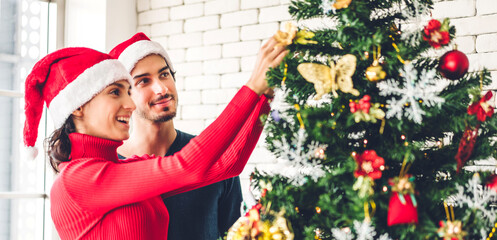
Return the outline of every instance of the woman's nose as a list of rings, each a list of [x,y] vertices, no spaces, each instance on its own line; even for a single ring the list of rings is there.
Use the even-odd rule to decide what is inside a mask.
[[[130,96],[128,95],[127,95],[124,106],[124,108],[129,110],[134,111],[136,108],[136,106],[134,102]]]

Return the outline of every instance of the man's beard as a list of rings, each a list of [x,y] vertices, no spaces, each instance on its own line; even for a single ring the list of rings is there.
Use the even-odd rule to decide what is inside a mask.
[[[136,114],[140,117],[153,122],[155,123],[159,123],[166,122],[173,119],[176,115],[176,111],[172,112],[168,112],[169,108],[167,106],[163,111],[162,113],[165,113],[166,111],[168,113],[164,114],[148,114],[144,111],[140,109],[136,109]]]
[[[142,118],[151,121],[155,123],[159,123],[166,122],[173,119],[176,115],[176,111],[177,105],[176,98],[172,95],[167,94],[162,96],[155,100],[153,102],[157,102],[163,99],[171,97],[171,100],[176,101],[174,102],[175,106],[175,110],[171,112],[169,107],[165,107],[162,111],[162,112],[158,114],[154,114],[150,112],[147,113],[147,112],[142,109],[138,108],[136,110],[136,114]]]

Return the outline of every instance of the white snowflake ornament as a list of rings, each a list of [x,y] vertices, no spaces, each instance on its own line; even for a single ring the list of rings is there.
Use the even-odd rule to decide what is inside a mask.
[[[415,68],[413,63],[411,62],[404,65],[404,66],[399,72],[403,79],[402,87],[397,80],[391,79],[381,82],[377,85],[380,90],[380,96],[392,96],[394,97],[386,101],[388,110],[386,114],[386,118],[390,118],[395,117],[400,120],[404,116],[418,124],[422,124],[422,119],[425,112],[421,109],[420,104],[429,107],[435,106],[440,107],[445,100],[437,95],[441,91],[441,87],[438,83],[438,80],[435,69],[428,70],[424,70],[420,73],[418,79],[418,72]]]
[[[493,224],[496,219],[497,215],[496,210],[489,206],[493,201],[497,200],[497,192],[487,186],[481,185],[481,182],[479,174],[475,174],[464,187],[457,184],[456,186],[457,192],[455,195],[450,196],[447,200],[448,203],[452,205],[462,207],[466,204],[468,208],[476,210],[477,217],[486,220],[489,225]]]
[[[304,144],[307,138],[307,134],[304,129],[299,129],[299,131],[294,134],[290,144],[284,137],[280,140],[274,140],[273,145],[275,148],[274,152],[280,156],[278,159],[279,166],[284,166],[272,171],[272,173],[276,173],[293,180],[292,183],[298,186],[302,185],[308,180],[305,178],[309,177],[316,181],[320,177],[324,176],[326,172],[321,164],[319,164],[316,158],[322,158],[321,155],[316,155],[316,153],[320,153],[326,149],[327,145],[317,143],[313,141],[307,147],[308,151],[304,151]]]
[[[377,235],[375,228],[372,226],[370,221],[366,220],[360,222],[356,220],[355,222],[354,220],[354,228],[357,235],[355,239],[358,240],[374,240],[376,235]],[[339,240],[350,240],[354,239],[354,235],[350,230],[350,228],[343,228],[341,229],[335,228],[331,230],[333,238]],[[385,233],[378,237],[377,240],[391,240],[387,233]]]

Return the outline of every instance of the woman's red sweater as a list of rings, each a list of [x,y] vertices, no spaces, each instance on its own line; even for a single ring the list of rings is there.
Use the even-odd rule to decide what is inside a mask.
[[[52,218],[61,239],[101,239],[132,240],[167,239],[168,213],[160,195],[165,197],[191,190],[239,175],[242,171],[257,142],[263,127],[259,120],[259,115],[268,113],[269,109],[267,100],[264,96],[260,97],[254,92],[244,85],[216,120],[179,152],[172,156],[151,158],[147,156],[121,160],[117,156],[116,150],[123,141],[113,141],[77,133],[70,134],[71,146],[71,161],[59,164],[61,170],[52,187],[50,197]]]

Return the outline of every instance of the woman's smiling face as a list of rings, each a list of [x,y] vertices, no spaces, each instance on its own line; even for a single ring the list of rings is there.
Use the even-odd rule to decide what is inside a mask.
[[[77,132],[93,136],[111,140],[120,141],[128,139],[129,137],[130,120],[132,113],[136,108],[130,96],[130,92],[131,86],[127,80],[120,80],[109,85],[89,101],[77,110],[73,112],[73,117]]]

